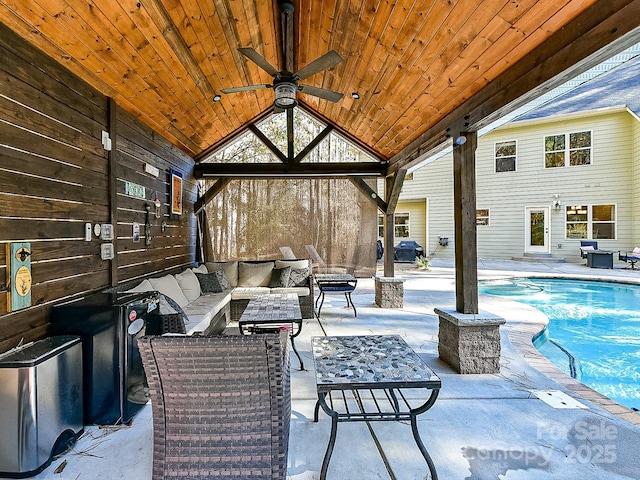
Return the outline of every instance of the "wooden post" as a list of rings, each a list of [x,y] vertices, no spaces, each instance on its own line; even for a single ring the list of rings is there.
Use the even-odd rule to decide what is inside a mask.
[[[390,213],[386,213],[383,217],[383,223],[384,239],[383,244],[384,250],[383,257],[384,277],[394,277],[394,244],[393,246],[394,238],[394,212]]]
[[[461,313],[468,314],[478,313],[477,257],[476,219],[475,153],[477,145],[477,132],[461,132],[456,138],[466,138],[466,143],[457,146],[454,139],[453,161],[454,173],[454,210],[455,232],[455,258],[456,310]]]

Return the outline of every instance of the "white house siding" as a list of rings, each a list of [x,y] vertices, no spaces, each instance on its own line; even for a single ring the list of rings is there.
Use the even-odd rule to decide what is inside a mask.
[[[617,238],[613,240],[598,240],[600,249],[626,250],[638,240],[638,207],[634,207],[640,198],[640,162],[632,160],[640,149],[638,120],[625,110],[617,109],[598,113],[591,112],[580,117],[547,118],[543,121],[509,124],[480,138],[478,144],[476,165],[477,179],[477,209],[490,209],[489,225],[478,227],[478,257],[504,259],[523,256],[525,239],[525,207],[550,207],[551,255],[579,263],[579,239],[565,239],[565,206],[575,204],[615,204],[617,212]],[[430,253],[434,250],[440,235],[449,237],[450,246],[436,249],[435,256],[452,257],[454,228],[452,204],[453,198],[452,155],[449,154],[414,172],[414,180],[405,183],[397,211],[401,211],[405,198],[415,198],[421,190],[430,207],[427,211]],[[592,165],[544,169],[544,136],[576,132],[592,130]],[[494,142],[517,140],[517,171],[495,173],[494,158]],[[560,211],[553,210],[554,197],[557,193],[562,207]]]
[[[633,180],[634,184],[632,202],[633,241],[629,248],[632,246],[640,246],[640,119],[637,117],[633,128],[634,132],[633,153]]]

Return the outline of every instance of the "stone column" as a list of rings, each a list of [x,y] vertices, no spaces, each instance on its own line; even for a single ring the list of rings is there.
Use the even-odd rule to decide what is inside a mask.
[[[381,277],[375,276],[375,302],[378,307],[385,308],[403,308],[403,286],[404,280],[393,277]]]
[[[439,317],[439,341],[438,346],[439,356],[459,373],[464,374],[473,374],[500,373],[500,353],[501,351],[499,326],[505,323],[504,319],[495,315],[484,312],[476,314],[465,314],[452,310],[443,310],[435,308],[435,312]]]

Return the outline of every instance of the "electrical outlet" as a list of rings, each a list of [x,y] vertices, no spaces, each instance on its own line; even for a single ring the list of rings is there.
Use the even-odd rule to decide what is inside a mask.
[[[104,260],[110,260],[114,258],[114,248],[112,243],[103,243],[105,244],[101,244],[101,259]]]

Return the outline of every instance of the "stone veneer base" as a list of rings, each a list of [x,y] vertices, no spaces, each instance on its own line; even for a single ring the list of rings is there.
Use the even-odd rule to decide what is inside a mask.
[[[439,356],[459,373],[464,374],[491,374],[500,372],[500,335],[499,326],[505,323],[504,319],[489,313],[469,314],[460,313],[454,310],[443,310],[435,308],[435,312],[439,317],[439,337],[438,348]]]
[[[385,308],[403,308],[403,303],[404,287],[403,289],[404,280],[393,277],[375,277],[375,302],[378,307]]]

